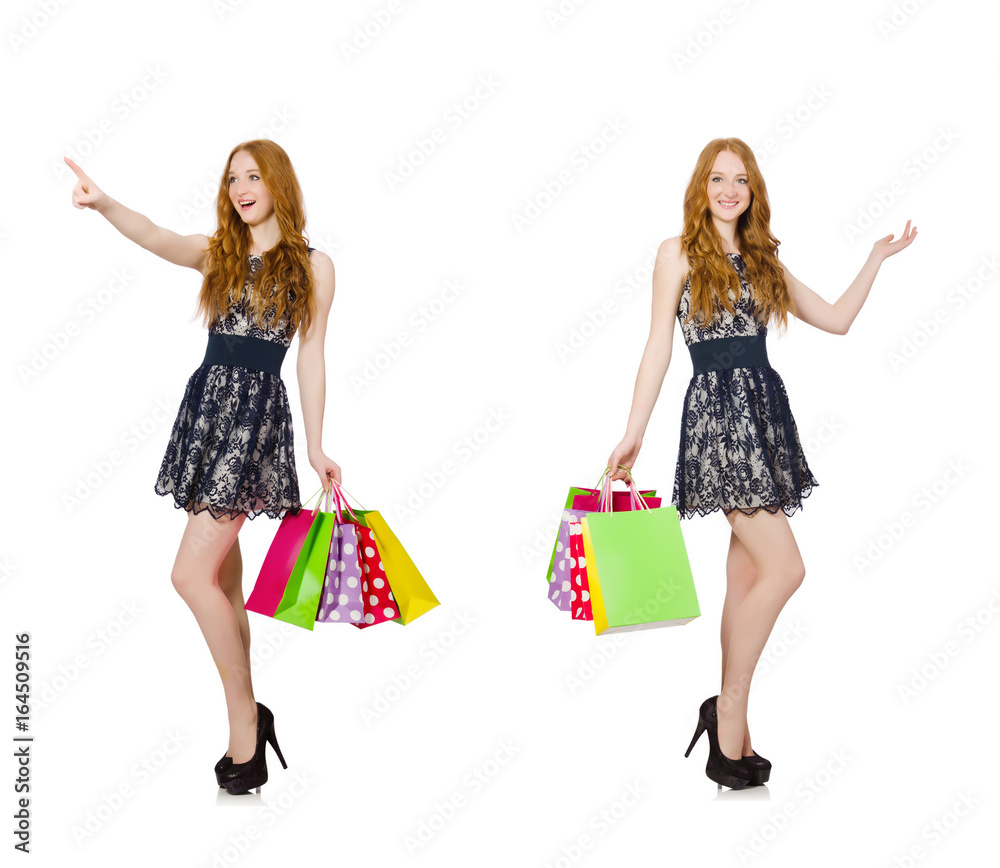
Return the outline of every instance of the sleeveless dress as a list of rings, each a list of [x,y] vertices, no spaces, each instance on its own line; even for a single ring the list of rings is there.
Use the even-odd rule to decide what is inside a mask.
[[[752,365],[709,370],[692,375],[683,403],[678,455],[672,500],[682,518],[705,515],[721,508],[726,514],[736,509],[750,516],[762,508],[773,514],[781,509],[788,515],[802,507],[802,500],[819,484],[807,465],[782,379],[770,365]],[[760,341],[766,340],[767,327],[754,318],[756,307],[751,284],[744,277],[745,265],[740,254],[728,254],[739,278],[742,289],[738,300],[730,287],[729,294],[735,305],[734,314],[722,309],[720,318],[703,330],[695,320],[684,323],[691,307],[690,276],[685,282],[677,314],[687,346],[714,339],[759,336]]]
[[[238,365],[202,363],[188,380],[155,485],[156,494],[173,496],[174,506],[197,514],[207,509],[214,518],[235,518],[242,512],[252,519],[263,513],[275,519],[301,509],[295,463],[291,408],[281,375]],[[276,304],[266,310],[264,328],[257,327],[247,309],[253,274],[263,266],[262,258],[252,253],[249,257],[248,277],[237,299],[230,288],[227,316],[208,329],[210,334],[249,337],[274,342],[287,351],[291,341],[287,313],[275,323]]]

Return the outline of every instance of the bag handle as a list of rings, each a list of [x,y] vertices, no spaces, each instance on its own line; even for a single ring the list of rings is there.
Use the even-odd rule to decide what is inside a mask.
[[[600,478],[597,483],[594,487],[598,489],[600,488],[604,479],[605,475],[607,475],[611,468],[609,464],[604,470]],[[619,464],[617,469],[626,471],[631,478],[631,469],[621,464]]]
[[[336,524],[342,524],[343,522],[339,502],[336,498],[332,485],[330,489],[323,489],[323,495],[322,497],[325,507],[322,511],[327,513],[336,512]],[[331,502],[333,506],[331,509]]]
[[[602,482],[598,505],[598,512],[613,512],[613,506],[611,486],[612,481],[608,472],[610,468],[610,464],[602,475]],[[631,470],[623,465],[618,465],[619,469],[625,470],[628,474],[627,484],[633,506],[635,510],[645,509],[652,509],[638,491],[631,473]]]
[[[629,488],[632,496],[633,505],[640,509],[650,510],[652,509],[646,501],[639,493],[633,479],[630,477],[628,481]]]
[[[311,501],[317,494],[321,495],[312,511],[314,515],[321,510],[327,512],[336,511],[338,524],[343,523],[340,507],[341,503],[355,520],[359,520],[357,516],[343,495],[347,491],[332,478],[330,489],[321,487],[305,501],[303,505]],[[331,498],[333,498],[334,508],[329,507]],[[359,504],[361,509],[365,509],[358,499],[354,498]],[[322,509],[325,503],[326,508]]]
[[[342,524],[340,508],[342,504],[345,509],[355,520],[360,522],[360,520],[347,501],[344,495],[345,489],[335,480],[331,478],[331,487],[330,491],[336,502],[337,508],[337,522]],[[363,504],[360,508],[364,509]]]
[[[601,489],[605,476],[611,470],[610,465],[608,465],[602,473],[600,478],[597,483],[594,487],[596,489]]]
[[[303,506],[310,501],[318,494],[324,491],[324,488],[320,488],[304,502],[303,501]],[[316,505],[311,511],[315,515],[320,508],[323,499],[321,495]]]

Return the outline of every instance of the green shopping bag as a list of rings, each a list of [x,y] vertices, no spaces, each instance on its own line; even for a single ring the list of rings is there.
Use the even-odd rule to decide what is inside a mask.
[[[597,487],[592,489],[579,487],[571,487],[567,496],[564,510],[572,509],[574,501],[577,495],[596,495],[600,493],[602,481],[611,469],[609,465],[605,470],[601,478],[598,482]],[[556,555],[559,547],[559,533],[557,533],[546,574],[546,580],[549,584],[552,581]],[[655,496],[655,490],[647,492],[643,492],[643,496]],[[627,469],[623,465],[619,465],[619,469]],[[561,522],[560,527],[560,531],[564,530]]]
[[[650,509],[634,489],[634,482],[628,481],[637,501],[646,508],[622,512],[610,512],[610,478],[606,493],[602,492],[601,511],[584,515],[581,520],[586,566],[596,635],[686,624],[701,614],[675,505]]]
[[[318,502],[316,509],[319,510],[310,527],[273,617],[313,631],[319,608],[337,513],[330,511],[322,511]],[[326,497],[329,510],[329,492]]]

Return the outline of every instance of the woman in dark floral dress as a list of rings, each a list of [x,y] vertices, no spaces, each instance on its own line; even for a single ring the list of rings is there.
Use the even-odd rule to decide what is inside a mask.
[[[255,700],[250,675],[250,634],[242,587],[242,562],[237,535],[245,520],[263,514],[276,519],[301,508],[295,463],[291,411],[280,367],[294,334],[300,334],[296,370],[301,396],[309,461],[326,490],[331,478],[341,482],[341,468],[324,453],[321,445],[325,390],[324,338],[336,280],[330,257],[308,246],[303,234],[305,221],[301,190],[286,151],[270,140],[252,140],[234,147],[223,171],[216,203],[218,227],[212,238],[199,234],[183,236],[158,226],[105,194],[71,159],[65,159],[79,178],[72,196],[75,207],[96,209],[126,237],[170,262],[195,269],[204,276],[199,305],[210,330],[204,360],[188,380],[155,485],[156,493],[171,496],[176,507],[187,510],[187,521],[170,578],[195,615],[222,680],[229,717],[229,749],[215,767],[217,781],[233,793],[244,793],[266,781],[265,741],[277,750],[271,711]]]
[[[910,245],[917,233],[908,221],[903,237],[891,243],[892,234],[877,241],[856,279],[835,304],[828,303],[794,277],[777,257],[778,240],[770,234],[770,211],[765,185],[751,150],[738,138],[711,141],[700,155],[684,199],[684,233],[661,243],[653,276],[651,329],[638,374],[626,434],[608,458],[616,479],[628,479],[671,357],[674,317],[679,322],[695,368],[683,404],[673,501],[681,518],[723,510],[731,527],[727,569],[727,592],[722,615],[722,691],[702,703],[692,747],[702,732],[708,730],[710,748],[706,774],[720,785],[736,788],[762,783],[769,778],[770,763],[753,751],[747,721],[748,696],[753,671],[781,609],[803,580],[805,568],[787,519],[818,484],[806,461],[783,382],[766,358],[767,324],[772,318],[784,326],[788,313],[823,331],[845,335],[866,299],[882,261]]]

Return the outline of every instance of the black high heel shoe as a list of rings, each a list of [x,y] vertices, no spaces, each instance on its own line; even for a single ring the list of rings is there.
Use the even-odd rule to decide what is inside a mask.
[[[698,724],[693,738],[684,756],[689,755],[701,734],[707,730],[709,738],[709,753],[706,769],[706,775],[717,784],[735,789],[742,789],[750,783],[751,771],[742,758],[734,760],[724,754],[719,745],[718,739],[717,694],[704,701],[700,707]]]
[[[232,757],[228,755],[224,755],[215,765],[215,775],[220,788],[224,788],[222,781],[222,771],[232,764]]]
[[[255,752],[251,760],[244,763],[232,763],[221,772],[221,783],[231,795],[246,794],[251,789],[261,787],[268,779],[266,760],[266,744],[270,743],[283,767],[288,769],[278,745],[274,731],[274,714],[265,706],[257,701],[257,735]]]
[[[744,764],[750,769],[751,775],[750,786],[758,786],[763,784],[768,781],[772,764],[754,751],[751,755],[742,757]]]

